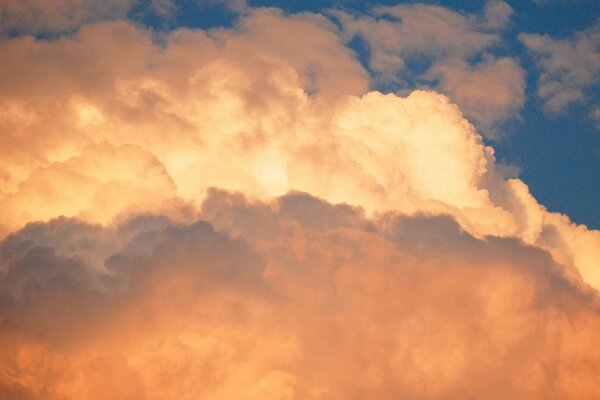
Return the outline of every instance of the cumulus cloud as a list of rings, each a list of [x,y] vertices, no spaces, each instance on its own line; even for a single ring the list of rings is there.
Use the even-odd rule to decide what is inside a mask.
[[[83,27],[74,37],[66,37],[50,42],[19,38],[2,41],[2,53],[14,55],[0,67],[3,78],[0,99],[2,103],[2,147],[7,149],[0,163],[4,197],[26,196],[26,180],[39,168],[46,168],[78,156],[86,147],[105,141],[115,146],[133,144],[153,154],[177,183],[179,194],[187,198],[201,195],[204,187],[218,185],[228,180],[237,190],[256,187],[256,178],[275,185],[280,176],[267,174],[265,160],[278,161],[278,133],[286,132],[290,138],[295,124],[312,124],[300,118],[308,115],[307,107],[323,108],[343,93],[362,93],[366,88],[366,74],[347,49],[340,45],[333,26],[323,18],[311,15],[286,18],[276,12],[264,11],[248,17],[231,31],[191,31],[183,29],[165,35],[165,46],[156,43],[150,33],[123,22],[112,22]],[[28,209],[30,216],[21,220],[18,213],[1,224],[10,229],[30,219],[49,217]],[[208,179],[199,186],[197,172],[203,168]],[[305,32],[301,37],[292,33],[298,30]],[[232,162],[223,166],[224,156]],[[313,101],[309,102],[307,93],[311,93]]]
[[[264,9],[247,11],[232,28],[154,33],[123,20],[85,25],[74,34],[50,40],[18,37],[0,40],[0,54],[11,54],[0,67],[0,180],[0,352],[0,398],[219,398],[491,398],[594,398],[600,394],[597,382],[600,355],[595,347],[599,327],[600,234],[540,206],[520,179],[505,179],[491,149],[450,98],[433,91],[417,90],[405,96],[368,91],[369,76],[343,42],[339,28],[320,14],[290,14]],[[481,30],[456,30],[457,41],[465,40],[464,57],[433,66],[428,73],[445,77],[444,88],[466,104],[478,98],[477,88],[488,74],[512,77],[518,67],[511,59],[485,57],[474,67],[465,60],[489,46],[510,12],[498,2],[477,18]],[[474,23],[470,17],[435,8],[411,5],[410,12],[448,16],[450,26]],[[487,102],[480,118],[496,113],[517,93],[497,84],[498,106]],[[450,33],[425,37],[450,41],[432,52],[445,52],[455,40]],[[387,21],[377,20],[385,34]]]
[[[544,108],[551,113],[562,112],[568,105],[585,100],[587,90],[600,82],[600,22],[597,22],[593,27],[577,33],[571,37],[560,39],[556,39],[547,35],[533,34],[521,34],[520,38],[534,57],[541,72],[537,86],[537,94],[544,102]]]
[[[179,215],[203,198],[211,186],[267,198],[298,189],[332,201],[361,205],[370,215],[394,210],[410,214],[421,211],[452,214],[470,234],[517,237],[545,248],[596,287],[600,282],[595,264],[597,233],[570,224],[567,219],[547,213],[532,197],[520,179],[505,180],[495,166],[493,149],[484,145],[480,136],[448,98],[432,92],[418,91],[405,98],[366,91],[367,75],[338,37],[336,27],[320,15],[308,14],[285,16],[274,10],[258,10],[242,18],[234,28],[205,31],[182,29],[153,38],[149,32],[122,21],[83,27],[75,36],[52,41],[17,38],[2,41],[2,51],[16,55],[2,67],[3,147],[8,149],[0,164],[4,183],[0,201],[3,205],[2,231],[6,234],[30,221],[68,215],[103,224],[134,209]],[[512,68],[510,60],[484,61],[492,69]],[[573,251],[583,245],[590,250]],[[464,88],[477,87],[477,80]]]
[[[517,117],[524,103],[524,73],[516,59],[504,57],[495,57],[490,52],[500,40],[501,29],[508,24],[513,13],[511,7],[503,1],[489,1],[480,15],[462,14],[442,7],[422,4],[402,5],[375,8],[370,15],[353,15],[342,12],[335,12],[343,27],[347,40],[358,37],[366,42],[370,54],[369,67],[376,77],[376,86],[395,86],[402,90],[418,85],[435,88],[450,96],[470,118],[474,120],[485,135],[495,139],[502,135],[501,128],[504,123]],[[480,85],[481,81],[494,83],[494,90],[489,90],[488,85]]]
[[[13,398],[222,398],[345,398],[355,395],[380,398],[415,397],[437,399],[451,396],[497,398],[590,398],[597,395],[598,351],[594,345],[600,323],[598,304],[593,294],[570,281],[548,253],[513,239],[492,238],[478,239],[468,234],[449,216],[387,214],[368,220],[361,208],[332,204],[300,192],[265,202],[249,201],[242,195],[212,190],[199,215],[201,220],[183,225],[158,216],[138,216],[107,228],[66,219],[30,225],[7,238],[0,249],[4,273],[0,281],[2,329],[2,393]]]

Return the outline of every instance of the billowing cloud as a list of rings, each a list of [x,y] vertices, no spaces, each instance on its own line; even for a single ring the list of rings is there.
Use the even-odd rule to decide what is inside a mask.
[[[100,144],[85,147],[80,155],[59,163],[53,163],[46,167],[41,167],[33,171],[25,181],[19,183],[19,191],[4,195],[0,201],[0,206],[3,210],[4,224],[16,226],[26,221],[51,218],[60,215],[79,216],[86,220],[106,223],[111,221],[114,212],[126,212],[128,207],[134,204],[137,212],[145,209],[156,210],[163,204],[174,200],[176,196],[176,187],[163,166],[153,155],[133,145],[122,145],[117,148],[105,142]]]
[[[553,113],[562,111],[571,104],[582,101],[586,98],[586,90],[600,82],[600,23],[596,23],[593,27],[578,33],[571,37],[562,39],[555,39],[547,35],[533,34],[521,34],[520,39],[534,56],[541,72],[537,86],[537,94],[545,103],[546,110]]]
[[[530,193],[524,181],[504,177],[491,148],[448,96],[420,89],[404,96],[369,91],[370,77],[343,42],[339,28],[323,16],[310,13],[288,15],[273,9],[247,10],[231,29],[152,31],[122,20],[83,25],[75,34],[47,40],[24,36],[0,40],[0,54],[12,54],[0,67],[0,181],[0,397],[20,399],[174,398],[257,399],[284,398],[482,398],[598,398],[600,357],[596,344],[599,330],[600,232],[572,223],[567,216],[547,211]],[[477,89],[489,74],[515,79],[518,65],[508,58],[485,57],[473,67],[467,55],[480,53],[497,39],[495,31],[508,21],[510,9],[496,1],[476,20],[481,30],[456,30],[466,55],[432,67],[428,74],[444,76],[444,88],[465,105],[480,98]],[[496,114],[520,93],[500,84],[493,91],[500,105],[487,102],[479,119]],[[472,18],[439,8],[412,6],[405,10],[450,16],[450,25],[474,24]],[[434,51],[446,52],[454,39],[447,32],[438,37],[450,41]]]
[[[437,399],[451,396],[497,398],[592,398],[598,394],[598,349],[594,345],[600,323],[600,314],[592,293],[570,282],[548,253],[513,239],[476,238],[463,231],[451,217],[418,215],[410,217],[390,213],[369,221],[362,210],[344,205],[333,205],[306,194],[290,194],[267,203],[247,201],[242,195],[212,190],[199,216],[203,221],[182,225],[157,216],[139,216],[105,228],[67,219],[34,224],[10,236],[1,247],[4,272],[0,286],[2,299],[2,392],[12,398],[248,398],[344,398],[357,395],[382,398],[413,397]]]
[[[524,73],[516,59],[505,57],[495,57],[489,52],[500,40],[500,32],[509,22],[513,12],[509,5],[502,1],[489,1],[480,15],[463,14],[438,6],[419,4],[375,8],[370,16],[354,16],[341,12],[334,13],[340,18],[348,41],[357,36],[366,42],[370,54],[369,67],[376,77],[376,86],[395,86],[401,89],[415,87],[415,82],[423,87],[432,87],[450,96],[471,119],[475,121],[486,136],[496,139],[502,135],[501,128],[504,123],[517,117],[524,103]],[[490,90],[488,85],[492,81],[495,89]]]
[[[14,55],[0,69],[3,80],[0,98],[2,105],[2,147],[6,149],[0,165],[4,197],[25,196],[25,182],[38,168],[57,169],[56,163],[64,163],[80,154],[88,146],[106,141],[115,147],[132,144],[152,153],[177,183],[179,194],[188,198],[201,195],[206,186],[218,186],[228,179],[235,190],[256,187],[256,178],[273,181],[280,178],[263,175],[265,153],[275,161],[278,143],[275,136],[285,131],[290,138],[295,124],[311,124],[308,113],[318,115],[317,109],[326,107],[343,93],[361,94],[366,88],[366,75],[349,50],[340,45],[333,26],[324,18],[310,15],[285,18],[274,12],[266,11],[251,15],[232,31],[191,31],[183,29],[165,35],[165,46],[156,43],[150,33],[123,22],[112,22],[83,27],[74,37],[66,37],[51,42],[37,41],[27,37],[2,41],[2,53]],[[16,213],[1,224],[10,229],[31,219],[49,217],[23,207],[29,215],[23,219]],[[198,185],[198,169],[203,169],[210,180]],[[232,162],[226,166],[222,163],[224,156]],[[60,184],[55,180],[45,180],[50,185]],[[298,30],[305,32],[301,37],[292,33]],[[254,170],[248,171],[248,163],[252,163]],[[313,101],[308,101],[307,93],[311,93]]]

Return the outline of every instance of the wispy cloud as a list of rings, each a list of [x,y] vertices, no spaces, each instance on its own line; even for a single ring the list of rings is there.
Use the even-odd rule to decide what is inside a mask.
[[[0,34],[34,34],[62,32],[72,30],[86,23],[124,17],[130,9],[136,2],[136,0],[111,0],[107,1],[79,0],[3,0],[0,4]]]
[[[600,23],[596,23],[593,27],[577,33],[571,37],[555,39],[547,35],[533,34],[521,34],[520,38],[535,58],[541,73],[537,86],[537,94],[544,102],[544,106],[547,111],[553,113],[561,112],[571,104],[583,101],[586,97],[586,91],[600,82]]]

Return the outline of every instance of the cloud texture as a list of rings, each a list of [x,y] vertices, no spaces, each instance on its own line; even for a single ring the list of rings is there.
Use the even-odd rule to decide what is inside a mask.
[[[33,224],[10,236],[2,245],[2,307],[3,395],[13,398],[244,398],[248,399],[377,397],[446,398],[592,398],[597,395],[598,349],[594,346],[600,319],[596,295],[571,283],[560,266],[546,252],[513,239],[492,238],[478,239],[463,231],[451,217],[387,214],[376,219],[366,219],[362,210],[345,205],[333,205],[303,193],[289,194],[267,203],[247,201],[243,196],[212,190],[198,216],[201,221],[183,225],[158,216],[138,216],[108,228],[68,219]]]
[[[493,153],[451,99],[433,91],[414,91],[405,97],[369,91],[370,77],[344,43],[345,32],[320,14],[286,15],[274,9],[248,10],[231,29],[189,30],[154,33],[122,20],[83,25],[75,34],[44,41],[24,35],[0,41],[0,54],[12,54],[0,67],[0,181],[0,344],[0,397],[59,399],[124,399],[195,398],[234,399],[458,398],[591,399],[599,396],[600,353],[597,348],[600,314],[597,291],[600,287],[600,234],[546,209],[531,196],[524,181],[504,178]],[[483,95],[475,90],[488,73],[514,79],[513,60],[485,58],[474,68],[457,58],[431,68],[449,78],[444,83],[465,105]],[[507,23],[512,11],[504,2],[493,2],[476,21],[491,32]],[[493,33],[469,32],[467,42],[478,52],[494,40]],[[511,103],[519,94],[519,77],[508,90],[502,85],[493,93]],[[444,13],[443,9],[414,7],[400,12]],[[475,24],[464,16],[452,16],[451,22]]]
[[[577,33],[571,37],[559,39],[552,38],[547,35],[533,34],[521,34],[520,39],[525,45],[535,58],[541,72],[537,87],[537,94],[543,100],[546,111],[555,113],[560,112],[573,103],[580,102],[586,99],[586,92],[591,88],[596,87],[600,80],[600,21],[590,28]]]
[[[406,90],[416,86],[436,89],[451,97],[471,119],[478,123],[484,135],[490,138],[500,138],[503,134],[502,127],[505,123],[518,117],[519,111],[524,106],[524,72],[515,58],[493,56],[490,51],[500,42],[502,30],[509,24],[513,11],[505,1],[488,1],[479,15],[459,13],[443,7],[421,4],[402,5],[375,8],[371,15],[354,16],[343,12],[333,12],[340,20],[347,40],[358,38],[364,41],[370,55],[368,65],[375,77],[375,87],[395,87]]]

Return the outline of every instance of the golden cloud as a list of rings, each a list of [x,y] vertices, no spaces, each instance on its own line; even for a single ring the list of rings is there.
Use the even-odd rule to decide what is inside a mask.
[[[122,21],[85,25],[75,34],[50,41],[21,37],[0,41],[0,53],[13,55],[0,66],[0,144],[5,150],[0,161],[0,324],[0,397],[59,399],[132,398],[294,399],[397,398],[593,398],[599,395],[600,354],[596,345],[600,324],[597,291],[600,286],[600,232],[570,222],[566,216],[546,211],[520,179],[505,179],[491,149],[448,97],[432,91],[416,91],[405,97],[368,91],[368,75],[340,40],[337,26],[315,14],[284,15],[274,10],[251,10],[232,29],[187,30],[156,34]]]

